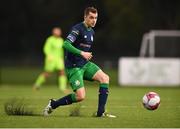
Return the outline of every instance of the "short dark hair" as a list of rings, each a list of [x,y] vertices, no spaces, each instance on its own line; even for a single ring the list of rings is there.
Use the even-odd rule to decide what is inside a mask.
[[[97,13],[97,9],[93,7],[88,7],[84,10],[84,14],[85,16],[89,14],[89,12],[96,13]]]

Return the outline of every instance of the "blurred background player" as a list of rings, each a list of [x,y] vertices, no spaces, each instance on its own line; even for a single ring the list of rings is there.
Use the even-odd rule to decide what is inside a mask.
[[[46,42],[45,42],[43,50],[45,55],[45,61],[44,72],[40,74],[34,84],[33,89],[35,90],[39,89],[49,76],[52,72],[58,72],[58,82],[59,90],[65,93],[69,91],[66,89],[67,81],[64,70],[64,54],[63,45],[64,41],[62,37],[61,38],[62,33],[61,28],[57,27],[54,27],[52,30],[52,34],[51,36],[47,38]]]
[[[44,114],[45,116],[49,115],[52,111],[54,109],[55,109],[60,106],[67,105],[84,100],[85,98],[86,93],[83,80],[94,81],[98,81],[99,83],[99,95],[98,108],[96,113],[95,116],[100,117],[116,117],[116,116],[109,114],[105,112],[105,107],[108,96],[109,80],[109,76],[100,69],[97,65],[90,61],[92,57],[91,47],[93,43],[94,30],[92,29],[96,24],[98,14],[96,9],[93,7],[89,7],[85,9],[84,14],[84,21],[72,27],[71,31],[64,43],[64,47],[67,51],[65,60],[67,77],[74,92],[74,93],[68,95],[64,97],[57,100],[53,100],[53,99],[50,100],[48,105],[47,106],[44,110]]]

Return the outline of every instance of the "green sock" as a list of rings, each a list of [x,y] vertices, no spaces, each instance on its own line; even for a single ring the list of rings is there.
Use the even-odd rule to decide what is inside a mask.
[[[40,75],[39,75],[35,83],[35,87],[39,88],[46,80],[45,76],[42,74]]]
[[[59,90],[63,91],[66,90],[67,82],[66,76],[62,75],[60,77],[59,75],[58,82]]]

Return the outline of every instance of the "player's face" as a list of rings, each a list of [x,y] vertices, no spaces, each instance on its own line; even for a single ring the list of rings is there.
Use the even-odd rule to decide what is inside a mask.
[[[89,14],[85,16],[84,15],[84,20],[88,27],[94,27],[96,25],[97,19],[97,15],[99,14],[95,13],[89,12]]]
[[[53,35],[57,37],[61,36],[61,30],[57,28],[54,28],[53,31]]]

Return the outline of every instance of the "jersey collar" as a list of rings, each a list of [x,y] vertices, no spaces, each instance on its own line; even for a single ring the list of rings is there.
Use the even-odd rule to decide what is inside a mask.
[[[85,28],[89,31],[93,30],[92,29],[92,28],[87,26],[87,25],[84,21],[82,22]]]

